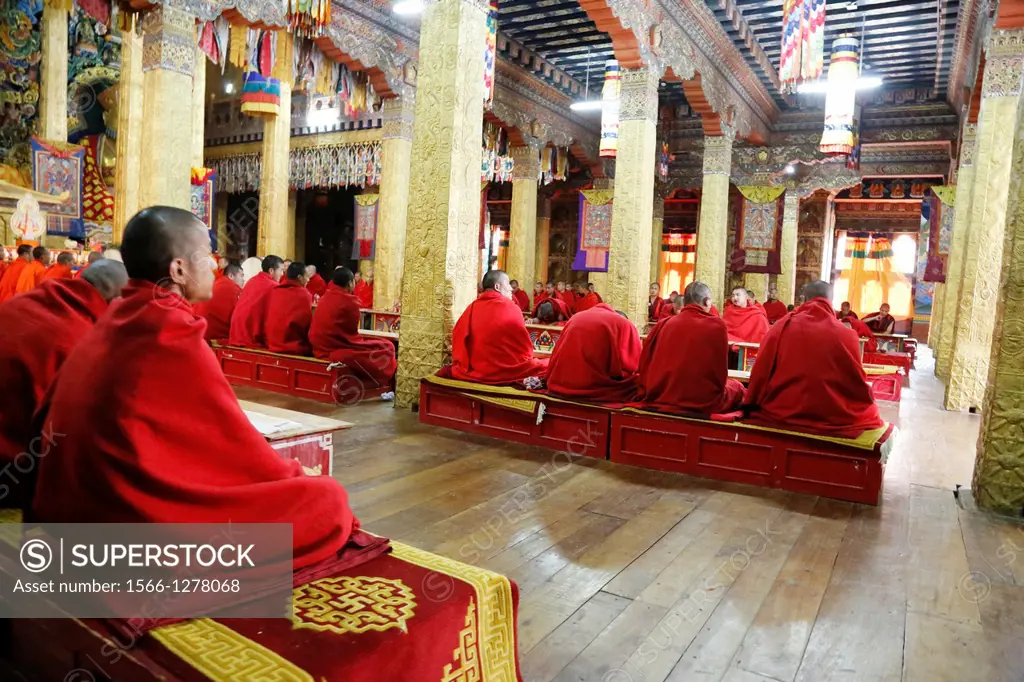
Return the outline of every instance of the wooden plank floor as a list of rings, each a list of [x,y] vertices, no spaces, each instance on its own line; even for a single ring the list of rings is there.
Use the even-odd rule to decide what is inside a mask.
[[[379,402],[341,408],[240,388],[242,398],[355,422],[355,429],[335,435],[335,477],[348,488],[353,508],[369,531],[506,574],[520,585],[519,648],[526,682],[651,682],[674,681],[771,682],[1024,681],[1024,527],[960,508],[952,492],[957,484],[969,485],[979,417],[944,412],[928,349],[923,349],[900,406],[883,409],[902,429],[901,443],[887,466],[883,503],[877,508],[627,467],[419,425],[414,415]]]

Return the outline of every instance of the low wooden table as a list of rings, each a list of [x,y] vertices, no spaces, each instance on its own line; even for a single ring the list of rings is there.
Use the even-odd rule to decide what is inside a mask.
[[[239,400],[240,405],[256,428],[262,433],[268,442],[283,458],[296,460],[301,464],[308,475],[332,475],[333,461],[333,432],[352,428],[351,423],[270,406]]]
[[[399,334],[395,332],[384,331],[368,329],[360,329],[359,333],[365,336],[379,338],[386,338],[397,343],[399,336]]]
[[[730,369],[728,371],[728,378],[736,380],[744,384],[748,384],[750,380],[751,371]]]
[[[760,344],[747,342],[735,342],[730,344],[730,348],[738,348],[738,365],[737,369],[745,371],[749,373],[755,361]]]

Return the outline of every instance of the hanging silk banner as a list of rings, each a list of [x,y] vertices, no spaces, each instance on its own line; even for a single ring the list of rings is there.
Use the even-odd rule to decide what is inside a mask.
[[[603,104],[601,120],[601,135],[599,156],[603,158],[616,158],[619,118],[621,77],[619,63],[613,59],[606,62],[605,73],[605,79],[602,91],[602,100]]]
[[[217,242],[216,227],[214,223],[214,187],[216,172],[210,168],[191,168],[191,180],[190,210],[208,229],[212,251],[217,252]]]
[[[740,186],[739,190],[742,195],[740,209],[737,213],[737,229],[735,245],[730,260],[730,270],[735,273],[741,272],[748,273],[781,274],[781,264],[780,251],[784,210],[784,187]]]
[[[780,67],[779,74],[782,91],[788,93],[795,92],[798,86],[804,82],[817,80],[823,72],[826,0],[784,0]]]
[[[489,6],[486,22],[487,32],[487,40],[485,50],[485,72],[484,76],[485,88],[485,107],[490,108],[493,101],[494,91],[497,45],[497,28],[499,9],[497,0],[491,0]]]
[[[856,111],[856,90],[854,85],[858,78],[858,39],[847,34],[835,39],[828,74],[828,91],[826,97],[824,127],[823,134],[819,147],[821,152],[827,154],[851,154],[857,141],[854,123]]]
[[[607,272],[613,209],[614,190],[580,190],[579,209],[578,247],[572,267],[573,271]]]
[[[241,98],[241,112],[254,117],[271,118],[276,117],[280,111],[280,94],[281,84],[278,79],[271,77],[265,77],[254,71],[248,71],[244,74]]]
[[[928,251],[923,281],[944,283],[946,279],[946,270],[952,239],[952,233],[955,214],[955,186],[932,186],[932,194],[922,203],[922,217],[927,221],[928,237]]]
[[[352,260],[372,260],[375,256],[375,242],[377,227],[379,201],[379,194],[363,194],[355,196],[355,221]]]
[[[85,239],[85,231],[82,211],[83,177],[85,150],[82,146],[66,144],[53,144],[34,137],[30,139],[33,189],[39,192],[54,195],[69,194],[69,200],[60,206],[56,206],[47,212],[47,235],[60,236]]]

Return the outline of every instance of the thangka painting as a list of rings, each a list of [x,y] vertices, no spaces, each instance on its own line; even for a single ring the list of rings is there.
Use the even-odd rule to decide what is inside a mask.
[[[357,260],[372,260],[375,256],[375,243],[377,227],[379,204],[379,194],[363,194],[355,196],[355,220],[352,259]]]
[[[33,137],[31,141],[33,190],[53,195],[69,194],[70,198],[65,204],[54,207],[48,214],[47,231],[49,235],[83,239],[86,237],[82,211],[82,192],[85,151],[83,147],[75,145],[55,145]]]
[[[931,216],[931,208],[927,200],[922,202],[920,226],[917,243],[917,258],[913,288],[914,320],[922,323],[930,319],[934,299],[935,287],[935,282],[925,280],[924,275],[927,270],[930,248]]]
[[[215,253],[218,247],[214,212],[214,191],[216,172],[209,168],[191,168],[191,183],[190,208],[192,213],[207,226],[211,243],[211,248]]]
[[[955,215],[955,186],[933,186],[931,195],[922,204],[922,213],[928,220],[927,260],[922,280],[926,282],[946,282],[946,268],[951,246],[953,226]]]
[[[572,266],[573,271],[607,272],[613,211],[613,190],[581,190],[579,204],[578,247]]]
[[[735,244],[730,259],[730,271],[735,272],[773,274],[781,274],[781,264],[780,253],[784,207],[784,187],[767,187],[745,186],[739,188],[741,195],[740,209],[737,213],[737,231]]]

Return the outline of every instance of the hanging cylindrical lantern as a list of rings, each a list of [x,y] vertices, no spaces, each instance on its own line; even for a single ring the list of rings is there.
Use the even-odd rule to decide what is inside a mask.
[[[278,79],[271,77],[265,77],[254,71],[247,71],[244,75],[241,97],[241,113],[256,117],[272,118],[278,115],[280,111],[280,93],[281,85]]]
[[[621,77],[619,63],[613,59],[606,62],[604,83],[602,91],[602,98],[603,104],[601,122],[601,136],[599,156],[603,158],[615,158],[617,151]]]
[[[856,98],[856,88],[858,77],[858,40],[847,33],[835,39],[828,74],[825,110],[824,129],[819,148],[822,153],[831,154],[850,154],[856,143],[854,125]]]

